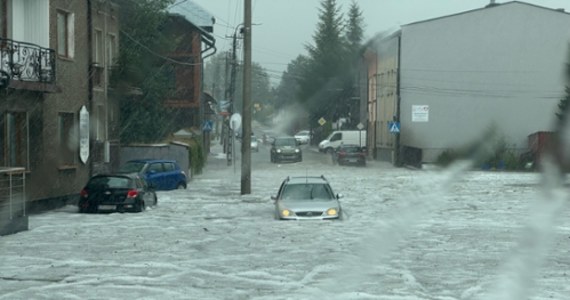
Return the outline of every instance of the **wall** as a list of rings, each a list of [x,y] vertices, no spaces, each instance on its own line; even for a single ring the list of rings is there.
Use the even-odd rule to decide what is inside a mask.
[[[461,146],[479,139],[484,131],[493,125],[504,136],[514,149],[526,149],[526,137],[532,132],[549,130],[559,101],[563,94],[564,81],[562,76],[564,66],[568,58],[568,43],[570,39],[570,15],[521,3],[511,3],[428,21],[407,25],[402,28],[401,59],[401,144],[423,149],[423,162],[432,162],[443,149]],[[429,105],[429,120],[425,122],[412,122],[412,105]]]

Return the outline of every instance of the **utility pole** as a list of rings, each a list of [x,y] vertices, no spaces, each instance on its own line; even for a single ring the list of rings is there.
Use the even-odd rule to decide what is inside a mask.
[[[251,98],[251,85],[252,43],[252,25],[251,4],[251,0],[245,0],[244,9],[244,63],[243,86],[243,98],[242,127],[243,129],[242,134],[241,189],[241,194],[251,194],[251,123],[252,119]]]

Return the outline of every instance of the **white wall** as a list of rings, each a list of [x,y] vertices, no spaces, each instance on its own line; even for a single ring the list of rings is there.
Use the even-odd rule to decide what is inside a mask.
[[[564,65],[569,59],[568,46],[570,39],[570,15],[521,3],[511,3],[494,7],[404,26],[402,30],[401,57],[401,144],[424,149],[424,162],[433,161],[442,150],[451,147],[461,146],[478,139],[486,129],[494,124],[515,148],[527,148],[527,135],[540,130],[550,130],[559,100],[564,93]],[[429,122],[412,122],[412,105],[429,105]]]

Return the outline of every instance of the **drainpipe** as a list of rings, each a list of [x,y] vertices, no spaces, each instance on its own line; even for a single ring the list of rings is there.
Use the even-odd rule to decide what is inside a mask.
[[[92,10],[92,0],[87,0],[87,34],[88,70],[87,74],[88,78],[88,108],[90,116],[93,112],[93,79],[91,75],[93,74],[93,42],[92,33],[93,29]],[[94,145],[92,136],[91,132],[91,128],[92,118],[90,118],[89,123],[89,152],[91,153]],[[93,176],[93,159],[90,154],[90,156],[88,159],[89,177]]]

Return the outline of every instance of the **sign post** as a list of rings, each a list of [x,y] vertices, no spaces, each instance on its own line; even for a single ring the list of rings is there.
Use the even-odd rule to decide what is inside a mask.
[[[89,156],[90,149],[89,142],[89,133],[90,129],[89,120],[89,113],[84,105],[79,111],[79,152],[80,158],[83,164],[87,163]]]

